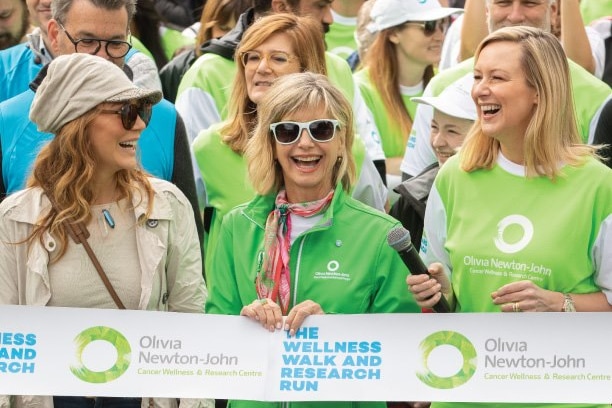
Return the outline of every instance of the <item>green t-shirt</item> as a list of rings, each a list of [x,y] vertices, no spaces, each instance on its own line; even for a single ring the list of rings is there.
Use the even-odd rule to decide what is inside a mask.
[[[194,140],[200,130],[206,129],[213,124],[217,123],[227,117],[227,107],[232,85],[236,72],[236,66],[234,61],[211,53],[206,53],[199,57],[187,71],[182,78],[177,91],[176,106],[185,123],[190,140]]]
[[[357,50],[357,44],[355,40],[355,33],[357,20],[356,17],[344,17],[332,11],[334,22],[330,25],[330,29],[325,35],[325,40],[328,51],[346,60],[353,52]]]
[[[354,77],[358,85],[366,104],[372,113],[381,138],[383,150],[387,158],[398,157],[403,157],[404,155],[408,135],[403,135],[401,131],[385,107],[380,93],[371,81],[368,68],[355,72]],[[408,87],[400,86],[400,91],[405,107],[411,118],[415,118],[417,104],[409,99],[415,97],[422,96],[423,92],[423,83],[413,87]]]
[[[458,312],[500,312],[500,306],[493,304],[490,294],[505,284],[521,280],[530,280],[542,288],[563,293],[590,293],[600,291],[599,287],[610,287],[610,276],[612,272],[611,235],[612,215],[612,170],[590,157],[584,165],[576,167],[566,166],[562,169],[564,174],[554,182],[545,177],[525,178],[523,167],[510,162],[502,156],[491,170],[477,170],[469,173],[460,169],[458,156],[454,156],[440,169],[429,197],[425,218],[425,237],[420,251],[426,266],[435,261],[442,262],[449,272],[456,299]],[[432,403],[433,408],[485,407],[605,407],[610,405],[584,404],[514,404]]]
[[[440,170],[434,185],[437,194],[430,194],[425,222],[428,242],[421,248],[429,264],[441,256],[451,271],[451,278],[457,301],[457,312],[498,312],[500,307],[492,303],[490,293],[507,283],[520,280],[531,280],[539,286],[554,291],[572,293],[591,293],[599,290],[595,283],[595,262],[602,268],[603,253],[595,255],[603,223],[612,221],[612,170],[591,158],[581,167],[566,166],[562,169],[564,174],[554,182],[543,176],[528,178],[523,175],[523,167],[509,161],[500,155],[498,162],[491,170],[477,170],[469,173],[460,169],[457,157],[448,161]],[[612,274],[612,270],[598,272]]]

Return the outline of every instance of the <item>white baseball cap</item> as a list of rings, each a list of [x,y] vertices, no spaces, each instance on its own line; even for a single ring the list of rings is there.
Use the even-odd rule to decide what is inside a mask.
[[[438,0],[376,0],[372,7],[370,14],[372,22],[368,26],[369,31],[374,32],[397,26],[408,21],[414,21],[418,22],[425,21],[433,21],[442,19],[456,13],[461,13],[464,9],[454,8],[442,7]]]
[[[473,74],[469,73],[454,82],[444,89],[442,93],[436,97],[415,97],[411,98],[412,101],[429,105],[438,110],[450,116],[475,121],[477,118],[476,106],[471,96],[471,90],[473,83]]]

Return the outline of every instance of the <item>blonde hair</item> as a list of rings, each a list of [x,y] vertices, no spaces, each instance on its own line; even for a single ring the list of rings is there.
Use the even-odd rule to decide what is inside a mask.
[[[390,38],[393,34],[402,29],[402,25],[397,26],[386,29],[378,33],[367,51],[365,55],[364,67],[369,69],[369,75],[372,83],[379,93],[390,118],[394,121],[393,125],[404,135],[407,137],[411,130],[413,121],[409,113],[404,104],[399,87],[399,81],[400,69],[398,59],[397,48]],[[423,84],[425,88],[434,74],[433,65],[428,65],[423,72]]]
[[[484,48],[494,43],[507,42],[520,44],[522,55],[520,60],[526,83],[536,91],[538,102],[526,130],[523,149],[526,172],[528,176],[544,175],[552,179],[560,175],[559,163],[577,165],[584,161],[585,156],[594,155],[595,148],[581,143],[576,121],[568,62],[560,43],[555,36],[540,29],[523,26],[502,28],[488,35],[477,48],[475,56],[475,63]],[[481,122],[478,118],[467,136],[460,153],[461,168],[468,171],[484,168],[490,169],[496,162],[500,146],[496,139],[484,135],[481,128]]]
[[[90,206],[96,192],[92,188],[92,181],[95,177],[97,165],[91,142],[90,126],[99,113],[98,108],[94,108],[76,119],[69,122],[62,127],[49,144],[42,148],[34,163],[33,172],[27,183],[27,187],[39,187],[52,196],[60,210],[59,214],[53,207],[47,214],[41,216],[30,236],[24,242],[30,243],[37,238],[42,242],[44,233],[48,232],[58,238],[60,250],[52,261],[56,261],[64,255],[67,249],[67,230],[63,223],[66,219],[87,224],[92,218]],[[148,198],[148,208],[142,222],[147,219],[152,210],[153,197],[154,193],[145,173],[140,168],[116,172],[117,186],[120,193],[119,198],[127,198],[131,203],[134,193],[134,185],[140,187]]]
[[[332,175],[332,187],[340,181],[344,190],[348,192],[354,183],[356,176],[356,169],[352,151],[354,137],[353,116],[351,105],[342,93],[330,83],[326,76],[306,72],[287,75],[278,79],[266,94],[259,105],[260,118],[247,144],[245,154],[248,170],[252,185],[257,193],[263,195],[278,192],[284,184],[282,169],[274,157],[275,141],[271,134],[270,125],[295,112],[307,110],[316,110],[323,107],[330,118],[339,120],[339,126],[335,137],[344,138],[344,149],[341,153],[341,159],[337,162]]]
[[[264,17],[256,21],[245,33],[235,54],[237,69],[234,79],[232,91],[228,103],[228,122],[221,130],[224,142],[235,152],[239,154],[244,153],[248,136],[254,126],[257,119],[257,107],[248,97],[245,75],[245,69],[240,60],[242,54],[259,46],[266,41],[273,35],[283,33],[289,37],[299,61],[301,71],[310,71],[326,75],[325,48],[321,24],[310,17],[302,17],[292,14],[280,13]]]

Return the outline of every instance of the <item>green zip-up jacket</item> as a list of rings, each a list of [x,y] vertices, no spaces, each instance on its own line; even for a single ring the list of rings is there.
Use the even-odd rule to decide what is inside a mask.
[[[331,204],[317,225],[297,237],[290,249],[291,294],[290,307],[309,299],[319,303],[326,314],[345,314],[421,312],[404,282],[408,271],[398,254],[387,243],[387,232],[401,225],[398,221],[351,198],[338,184]],[[224,217],[216,250],[212,260],[212,266],[207,272],[207,283],[209,295],[206,305],[206,313],[238,315],[243,307],[257,298],[254,282],[263,258],[264,226],[269,213],[274,207],[275,195],[257,196],[250,202],[235,208]],[[333,402],[257,403],[250,401],[231,401],[229,406],[233,408],[251,407],[274,408],[279,407],[308,408],[312,407],[341,408],[387,407],[384,402]]]

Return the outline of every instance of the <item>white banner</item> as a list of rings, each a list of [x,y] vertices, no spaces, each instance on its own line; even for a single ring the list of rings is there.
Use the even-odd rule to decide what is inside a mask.
[[[244,317],[151,312],[41,307],[0,306],[0,394],[49,395],[71,395],[221,398],[273,401],[333,400],[368,401],[580,402],[589,403],[612,403],[612,354],[609,347],[612,334],[612,315],[607,313],[421,314],[338,315],[310,316],[298,334],[290,339],[283,330],[271,333]]]

